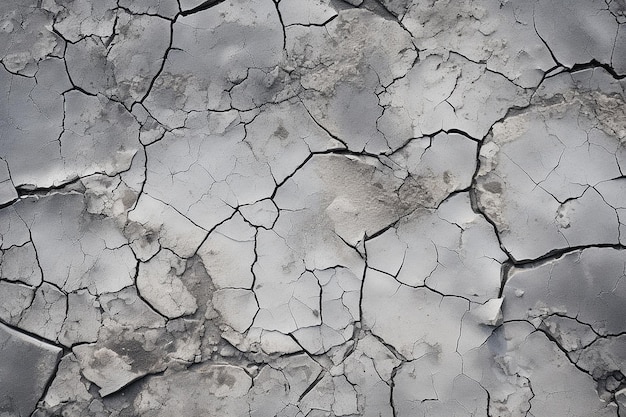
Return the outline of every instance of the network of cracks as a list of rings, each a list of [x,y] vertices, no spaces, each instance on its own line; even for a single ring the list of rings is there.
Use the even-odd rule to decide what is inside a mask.
[[[0,330],[0,417],[27,416],[298,416],[485,416],[626,416],[626,112],[626,5],[623,0],[97,0],[8,0],[0,3]]]

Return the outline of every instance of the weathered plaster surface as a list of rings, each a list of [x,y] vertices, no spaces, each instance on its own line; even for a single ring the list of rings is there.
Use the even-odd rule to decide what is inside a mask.
[[[626,5],[623,0],[156,0],[5,0],[0,8],[0,416],[197,416],[304,417],[341,416],[626,417]]]

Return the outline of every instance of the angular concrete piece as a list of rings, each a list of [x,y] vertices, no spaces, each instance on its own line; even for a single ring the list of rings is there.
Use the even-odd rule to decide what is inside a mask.
[[[81,345],[74,348],[73,352],[76,356],[83,370],[82,372],[87,379],[100,387],[99,393],[103,397],[117,391],[124,386],[144,375],[143,374],[132,370],[131,365],[122,357],[115,352],[107,348],[98,348],[87,345]]]
[[[492,227],[480,216],[471,210],[469,195],[463,193],[455,195],[440,205],[439,210],[417,210],[402,219],[393,227],[376,237],[366,242],[365,247],[368,254],[368,265],[374,270],[382,272],[396,278],[398,282],[411,286],[420,286],[425,285],[444,294],[454,294],[482,303],[497,296],[500,286],[500,268],[506,257],[497,244]]]
[[[410,69],[407,75],[390,86],[381,96],[381,104],[386,108],[378,123],[382,126],[386,137],[398,136],[403,140],[455,129],[463,131],[472,138],[481,139],[488,133],[492,125],[506,114],[508,108],[527,105],[530,94],[500,74],[489,71],[486,65],[473,62],[457,54],[451,54],[448,58],[437,55],[431,55],[420,61]]]
[[[214,285],[218,288],[251,288],[254,281],[252,269],[256,256],[255,252],[256,244],[256,230],[244,221],[243,216],[235,215],[234,217],[218,226],[199,248],[198,253]]]
[[[534,2],[504,2],[499,4],[482,0],[462,1],[442,1],[431,4],[419,1],[406,2],[406,10],[401,10],[401,20],[414,37],[421,55],[459,53],[474,62],[485,62],[488,69],[502,75],[514,83],[525,88],[537,86],[542,77],[542,73],[549,70],[555,63],[551,58],[550,51],[541,38],[532,28],[535,19],[548,19],[546,14],[540,15]],[[542,2],[542,6],[549,2]]]
[[[614,79],[601,87],[608,92],[589,90],[590,81],[603,81],[602,70],[598,70],[599,75],[591,74],[591,79],[582,84],[568,75],[561,75],[546,81],[544,89],[529,108],[494,125],[492,133],[481,150],[481,166],[477,179],[478,204],[483,212],[495,223],[504,245],[516,260],[533,259],[555,250],[586,245],[619,243],[621,225],[617,210],[621,205],[611,206],[616,196],[623,195],[622,168],[626,156],[622,142],[626,134],[625,125],[621,116],[624,112],[624,96],[613,92],[621,87]]]
[[[57,56],[61,53],[66,43],[50,30],[55,16],[41,8],[41,2],[33,1],[12,1],[3,2],[0,8],[1,23],[0,48],[0,59],[5,69],[10,72],[31,77],[37,72],[40,62],[50,56]]]
[[[196,300],[180,277],[186,268],[186,261],[178,257],[171,251],[163,249],[147,262],[140,264],[136,282],[138,292],[159,312],[169,318],[174,318],[195,313],[197,307]]]
[[[297,68],[301,86],[305,89],[303,102],[317,123],[337,137],[341,138],[349,149],[359,152],[364,150],[377,153],[384,152],[397,147],[397,138],[377,129],[377,123],[384,110],[377,95],[397,78],[403,77],[417,58],[417,52],[408,33],[395,23],[366,10],[350,9],[342,11],[336,19],[321,27],[313,26],[309,27],[295,26],[288,27],[285,31],[289,64]],[[383,39],[375,35],[380,32],[387,34]]]
[[[174,374],[169,377],[152,377],[145,384],[143,395],[137,397],[132,405],[137,415],[150,415],[158,417],[187,414],[192,415],[206,412],[213,415],[224,413],[228,415],[242,415],[248,412],[248,405],[245,401],[245,397],[252,385],[252,380],[245,370],[237,366],[225,365],[203,365],[187,372],[182,372]]]
[[[511,269],[504,292],[505,300],[503,312],[508,319],[526,319],[538,325],[542,319],[555,315],[572,318],[582,325],[589,325],[598,335],[619,334],[626,331],[626,323],[621,319],[626,312],[626,307],[623,302],[626,290],[626,262],[623,251],[610,248],[590,248],[579,251],[571,252],[558,259],[551,260],[537,267],[528,269]],[[519,290],[523,295],[519,297],[514,296]]]
[[[365,326],[392,346],[407,359],[417,358],[433,350],[449,353],[454,352],[461,329],[461,318],[469,309],[469,302],[458,297],[444,297],[426,288],[413,288],[400,284],[391,276],[376,271],[368,271],[363,290],[363,320]]]
[[[49,388],[44,398],[46,405],[53,407],[66,402],[89,401],[90,395],[88,391],[88,385],[81,380],[80,373],[80,368],[74,354],[68,354],[61,359],[56,375]]]
[[[135,273],[136,261],[129,247],[127,241],[111,219],[90,215],[85,210],[85,201],[83,195],[76,193],[54,194],[41,198],[29,198],[20,200],[16,205],[16,211],[30,230],[33,244],[37,251],[37,258],[43,274],[44,280],[66,291],[74,291],[85,287],[95,294],[117,291],[131,284]]]
[[[30,415],[35,409],[49,381],[54,375],[62,352],[61,348],[49,344],[17,331],[0,323],[0,415],[22,416]]]

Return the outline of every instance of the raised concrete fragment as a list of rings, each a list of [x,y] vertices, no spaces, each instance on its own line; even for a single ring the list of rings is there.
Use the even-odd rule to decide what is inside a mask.
[[[26,335],[0,323],[0,414],[10,416],[24,416],[29,415],[33,412],[49,381],[55,374],[58,361],[61,355],[62,349]]]
[[[504,245],[515,259],[533,259],[554,250],[585,245],[618,243],[621,224],[616,209],[608,201],[616,202],[614,195],[621,195],[621,166],[624,160],[623,140],[626,135],[622,121],[624,97],[613,92],[621,85],[613,80],[607,82],[602,70],[583,83],[567,75],[558,76],[545,83],[544,89],[527,110],[494,125],[491,136],[481,150],[481,167],[477,179],[478,204],[486,215],[495,223]],[[591,82],[601,83],[601,91],[590,91]],[[603,190],[606,197],[598,191]]]

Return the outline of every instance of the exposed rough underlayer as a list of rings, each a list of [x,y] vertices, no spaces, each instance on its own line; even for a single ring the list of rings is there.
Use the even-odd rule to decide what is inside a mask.
[[[433,416],[626,416],[626,4],[620,0],[458,0],[207,0],[6,0],[0,6],[0,406],[0,417],[43,416]]]

